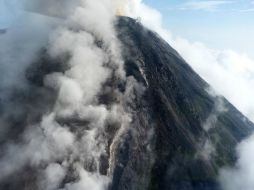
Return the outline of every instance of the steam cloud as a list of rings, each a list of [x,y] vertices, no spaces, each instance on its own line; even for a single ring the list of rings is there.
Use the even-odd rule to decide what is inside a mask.
[[[208,94],[210,94],[215,100],[213,109],[202,125],[203,129],[209,134],[210,130],[212,130],[216,125],[218,121],[218,118],[222,113],[227,112],[227,108],[225,106],[224,99],[220,96],[218,96],[214,90],[210,88],[208,89],[207,90]],[[207,137],[202,139],[200,145],[200,149],[196,154],[196,156],[201,157],[207,160],[209,160],[211,157],[212,156],[216,155],[216,149],[209,137]]]
[[[0,181],[27,167],[35,168],[40,173],[37,182],[39,189],[50,190],[60,189],[65,190],[81,190],[92,189],[99,190],[106,189],[109,184],[111,175],[114,168],[114,149],[118,147],[119,140],[131,121],[131,115],[124,104],[131,100],[132,87],[135,83],[134,79],[126,78],[121,57],[121,46],[117,39],[114,29],[114,22],[116,10],[131,11],[133,5],[118,4],[117,1],[102,0],[98,1],[91,0],[57,1],[23,1],[26,10],[66,19],[66,21],[46,19],[44,24],[41,16],[37,16],[36,23],[40,25],[52,26],[40,35],[33,37],[29,27],[25,32],[20,34],[20,39],[12,39],[17,36],[16,26],[9,28],[7,34],[0,37],[6,43],[1,43],[0,51],[1,55],[1,70],[3,79],[12,79],[1,82],[0,87],[3,92],[9,91],[9,94],[1,95],[1,100],[8,102],[11,94],[21,87],[23,92],[32,87],[26,80],[25,73],[31,62],[36,61],[36,56],[40,53],[42,47],[47,47],[46,53],[51,60],[63,60],[61,67],[67,66],[66,71],[47,74],[43,79],[43,85],[38,92],[53,91],[57,96],[52,108],[44,112],[42,117],[36,122],[28,123],[18,142],[10,142],[3,145],[4,150],[0,159],[1,176]],[[115,87],[105,85],[108,80],[115,80],[126,85],[126,92],[119,92]],[[101,102],[100,96],[108,92],[117,97],[115,101],[108,103]],[[8,133],[5,125],[13,111],[6,111],[8,115],[1,117],[1,131]],[[104,157],[108,158],[108,166],[106,174],[101,175],[101,159]],[[112,141],[109,145],[107,126],[115,127]],[[21,46],[23,42],[29,45],[27,49],[20,51],[16,45],[17,41]],[[22,21],[26,22],[31,18],[27,12]],[[10,44],[9,48],[2,46],[5,44]],[[19,108],[23,112],[23,104]],[[47,38],[48,31],[52,34]]]

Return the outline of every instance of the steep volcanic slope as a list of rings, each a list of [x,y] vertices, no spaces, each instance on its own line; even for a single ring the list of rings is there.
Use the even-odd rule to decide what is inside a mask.
[[[120,17],[116,25],[119,38],[122,43],[122,49],[126,72],[129,80],[122,81],[113,75],[104,83],[101,91],[98,96],[98,102],[109,109],[115,103],[119,103],[133,119],[121,133],[117,132],[120,125],[118,120],[114,121],[107,120],[104,128],[99,130],[102,134],[107,149],[104,154],[100,156],[98,176],[108,176],[112,180],[108,189],[113,190],[186,190],[215,190],[220,189],[217,180],[217,175],[220,167],[233,164],[235,160],[235,147],[237,143],[250,134],[254,127],[252,123],[223,98],[213,94],[210,89],[208,84],[201,79],[188,65],[175,50],[157,35],[143,27],[138,21],[125,17]],[[21,144],[24,131],[41,121],[42,117],[53,109],[57,100],[58,92],[44,86],[45,75],[52,73],[63,73],[70,68],[67,63],[68,56],[64,56],[57,60],[50,58],[46,50],[42,50],[38,60],[27,69],[26,76],[29,84],[19,89],[11,89],[7,92],[0,92],[8,95],[7,100],[0,98],[0,125],[6,127],[0,135],[0,158],[4,159],[6,144]],[[35,166],[25,162],[18,171],[0,180],[0,189],[9,190],[33,190],[42,189],[38,183],[41,172],[46,168],[48,163],[44,161]],[[55,124],[60,127],[69,129],[79,139],[85,132],[90,130],[90,120],[73,115],[72,117],[55,117]],[[75,186],[71,188],[70,184],[74,184],[80,179],[71,164],[67,169],[67,173],[57,187],[66,190],[76,190]],[[97,175],[93,161],[84,163],[83,167],[88,171]],[[17,152],[22,156],[22,146],[15,146],[11,153]],[[11,165],[22,163],[22,159],[6,157],[11,161],[17,161]],[[57,158],[56,163],[62,164],[62,160]],[[96,41],[96,45],[101,48],[101,43]],[[94,139],[100,141],[100,135]],[[59,144],[61,148],[63,142]]]
[[[225,165],[233,164],[235,160],[235,148],[236,144],[249,134],[253,129],[253,124],[238,111],[226,100],[209,92],[209,85],[197,75],[175,50],[170,47],[167,43],[154,33],[146,29],[138,22],[126,17],[120,18],[117,26],[119,33],[119,37],[122,42],[127,74],[134,77],[137,81],[143,84],[144,88],[142,97],[136,99],[135,115],[132,127],[137,129],[137,133],[134,139],[126,139],[124,148],[119,155],[119,167],[116,167],[113,182],[113,189],[147,189],[160,190],[167,189],[174,190],[219,189],[219,185],[217,181],[217,176],[219,168]],[[153,133],[145,149],[146,136],[142,133]]]

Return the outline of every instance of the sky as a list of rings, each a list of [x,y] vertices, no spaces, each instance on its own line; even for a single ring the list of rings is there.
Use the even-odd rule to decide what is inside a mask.
[[[246,53],[249,57],[254,58],[254,47],[253,49],[254,39],[253,35],[254,29],[254,0],[177,0],[144,0],[144,3],[158,10],[162,13],[164,27],[169,29],[173,34],[187,39],[192,42],[201,42],[207,45],[208,47],[218,49],[229,49],[234,50],[240,53]],[[8,1],[0,0],[0,29],[7,28],[15,16],[13,11],[12,13],[6,11],[6,6],[17,8],[19,1],[15,0]]]
[[[254,0],[209,0],[211,1],[203,0],[204,1],[194,0],[144,0],[145,3],[161,12],[163,16],[163,21],[164,27],[169,29],[174,35],[178,35],[193,42],[197,41],[206,44],[208,47],[218,49],[231,49],[241,53],[245,53],[252,58],[254,58],[254,38],[253,34],[254,30]]]

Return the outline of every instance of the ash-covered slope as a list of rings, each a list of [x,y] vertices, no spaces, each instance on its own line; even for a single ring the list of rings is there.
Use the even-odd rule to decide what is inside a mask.
[[[106,58],[99,67],[111,71],[111,75],[101,82],[102,86],[94,96],[96,100],[86,107],[82,105],[72,105],[72,96],[76,97],[75,88],[69,88],[62,91],[56,88],[53,78],[48,79],[47,75],[68,79],[75,83],[75,76],[70,77],[71,66],[68,61],[76,52],[66,44],[67,53],[55,58],[50,57],[46,49],[41,52],[34,64],[30,65],[26,72],[27,85],[23,87],[1,91],[0,102],[0,122],[1,126],[0,145],[0,190],[53,190],[57,189],[66,190],[108,189],[115,190],[214,190],[220,189],[217,179],[219,170],[222,166],[233,165],[236,159],[235,150],[235,145],[252,132],[254,125],[230,104],[227,100],[211,92],[209,85],[199,77],[181,57],[178,53],[156,34],[143,27],[139,22],[127,17],[121,17],[117,20],[116,27],[119,39],[122,43],[122,52],[127,76],[126,80],[119,78],[116,65],[111,63],[115,61],[104,46],[103,41],[98,40],[95,35],[91,32],[95,42],[88,42],[88,50],[97,50],[92,52],[95,59],[98,52],[105,54]],[[66,109],[72,114],[58,114],[59,108]],[[71,34],[81,36],[81,31],[75,31],[70,27]],[[96,75],[98,71],[89,70],[88,76]],[[78,40],[76,41],[82,48],[87,46]],[[45,79],[52,83],[49,87],[45,85]],[[84,66],[82,58],[79,66]],[[72,87],[71,83],[67,83],[67,87]],[[72,138],[65,142],[70,134]],[[78,56],[83,55],[87,52],[81,52]],[[79,80],[80,84],[87,81]]]
[[[146,29],[139,23],[129,18],[123,17],[120,18],[117,26],[119,33],[119,37],[122,42],[127,74],[135,77],[145,88],[142,97],[136,101],[135,114],[134,125],[131,127],[137,127],[139,133],[136,137],[136,141],[143,142],[142,137],[143,133],[148,133],[147,129],[151,129],[152,137],[149,143],[151,150],[149,154],[143,150],[143,146],[133,143],[132,140],[126,140],[126,147],[123,151],[121,161],[119,168],[115,170],[115,176],[113,180],[113,189],[142,189],[161,190],[165,189],[176,190],[207,190],[212,190],[219,189],[219,184],[217,180],[219,169],[223,166],[233,164],[236,158],[235,153],[235,146],[239,142],[253,130],[253,124],[225,99],[215,95],[209,91],[209,85],[197,75],[181,57],[178,53],[156,34]],[[150,162],[145,159],[149,157],[151,158]],[[137,147],[138,151],[134,150]]]

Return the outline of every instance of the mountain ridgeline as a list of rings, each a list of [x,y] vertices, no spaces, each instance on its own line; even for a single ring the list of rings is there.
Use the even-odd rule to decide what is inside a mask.
[[[108,144],[106,154],[100,157],[100,165],[99,174],[105,176],[110,176],[110,182],[106,189],[113,190],[221,190],[218,178],[220,168],[233,165],[237,158],[235,150],[237,144],[253,131],[254,125],[224,98],[213,93],[210,86],[196,73],[172,47],[155,33],[147,29],[136,20],[126,17],[118,17],[115,27],[121,44],[126,74],[130,81],[135,81],[131,101],[124,103],[132,115],[132,119],[125,134],[122,134],[122,138],[112,154],[110,147],[117,132],[117,123],[109,123],[105,130],[105,134]],[[57,92],[43,86],[44,76],[54,72],[64,72],[69,66],[62,64],[68,56],[58,60],[52,60],[47,55],[46,50],[42,50],[39,59],[26,70],[26,77],[30,84],[25,90],[17,89],[10,94],[9,102],[0,101],[0,113],[1,121],[7,126],[4,134],[0,134],[0,158],[4,156],[4,145],[9,142],[19,143],[22,135],[29,124],[38,123],[43,115],[53,108],[57,97]],[[42,163],[38,166],[24,165],[21,170],[0,181],[0,190],[35,190],[40,189],[37,183],[37,179],[41,169],[46,167],[46,163]],[[120,92],[129,90],[124,85],[112,76],[103,86],[104,90],[98,99],[100,103],[107,106],[117,99],[117,92],[105,89],[116,89]],[[57,126],[69,126],[70,130],[79,137],[79,132],[83,130],[89,131],[88,121],[75,117],[69,118],[56,118]],[[76,181],[76,174],[70,166],[58,189],[70,189],[63,184],[70,184]],[[93,171],[93,166],[88,165],[86,170]],[[10,113],[10,109],[16,110]]]
[[[144,160],[150,156],[141,150],[144,148],[139,144],[139,152],[132,151],[132,142],[126,142],[129,146],[129,150],[125,150],[128,154],[129,158],[125,160],[124,167],[120,169],[113,181],[114,189],[180,190],[215,190],[220,189],[218,178],[219,169],[224,166],[230,166],[236,161],[235,146],[244,138],[250,134],[253,129],[253,124],[245,117],[232,105],[225,98],[213,95],[209,90],[209,85],[197,74],[193,70],[172,47],[162,39],[155,33],[145,28],[138,22],[126,17],[121,17],[117,25],[119,36],[123,44],[124,50],[125,67],[128,75],[132,76],[145,87],[143,95],[136,103],[136,116],[135,120],[140,124],[136,126],[140,132],[138,139],[142,144],[142,133],[147,132],[147,128],[152,128],[153,135],[150,146],[152,150],[150,162]],[[134,171],[134,175],[128,171]]]

